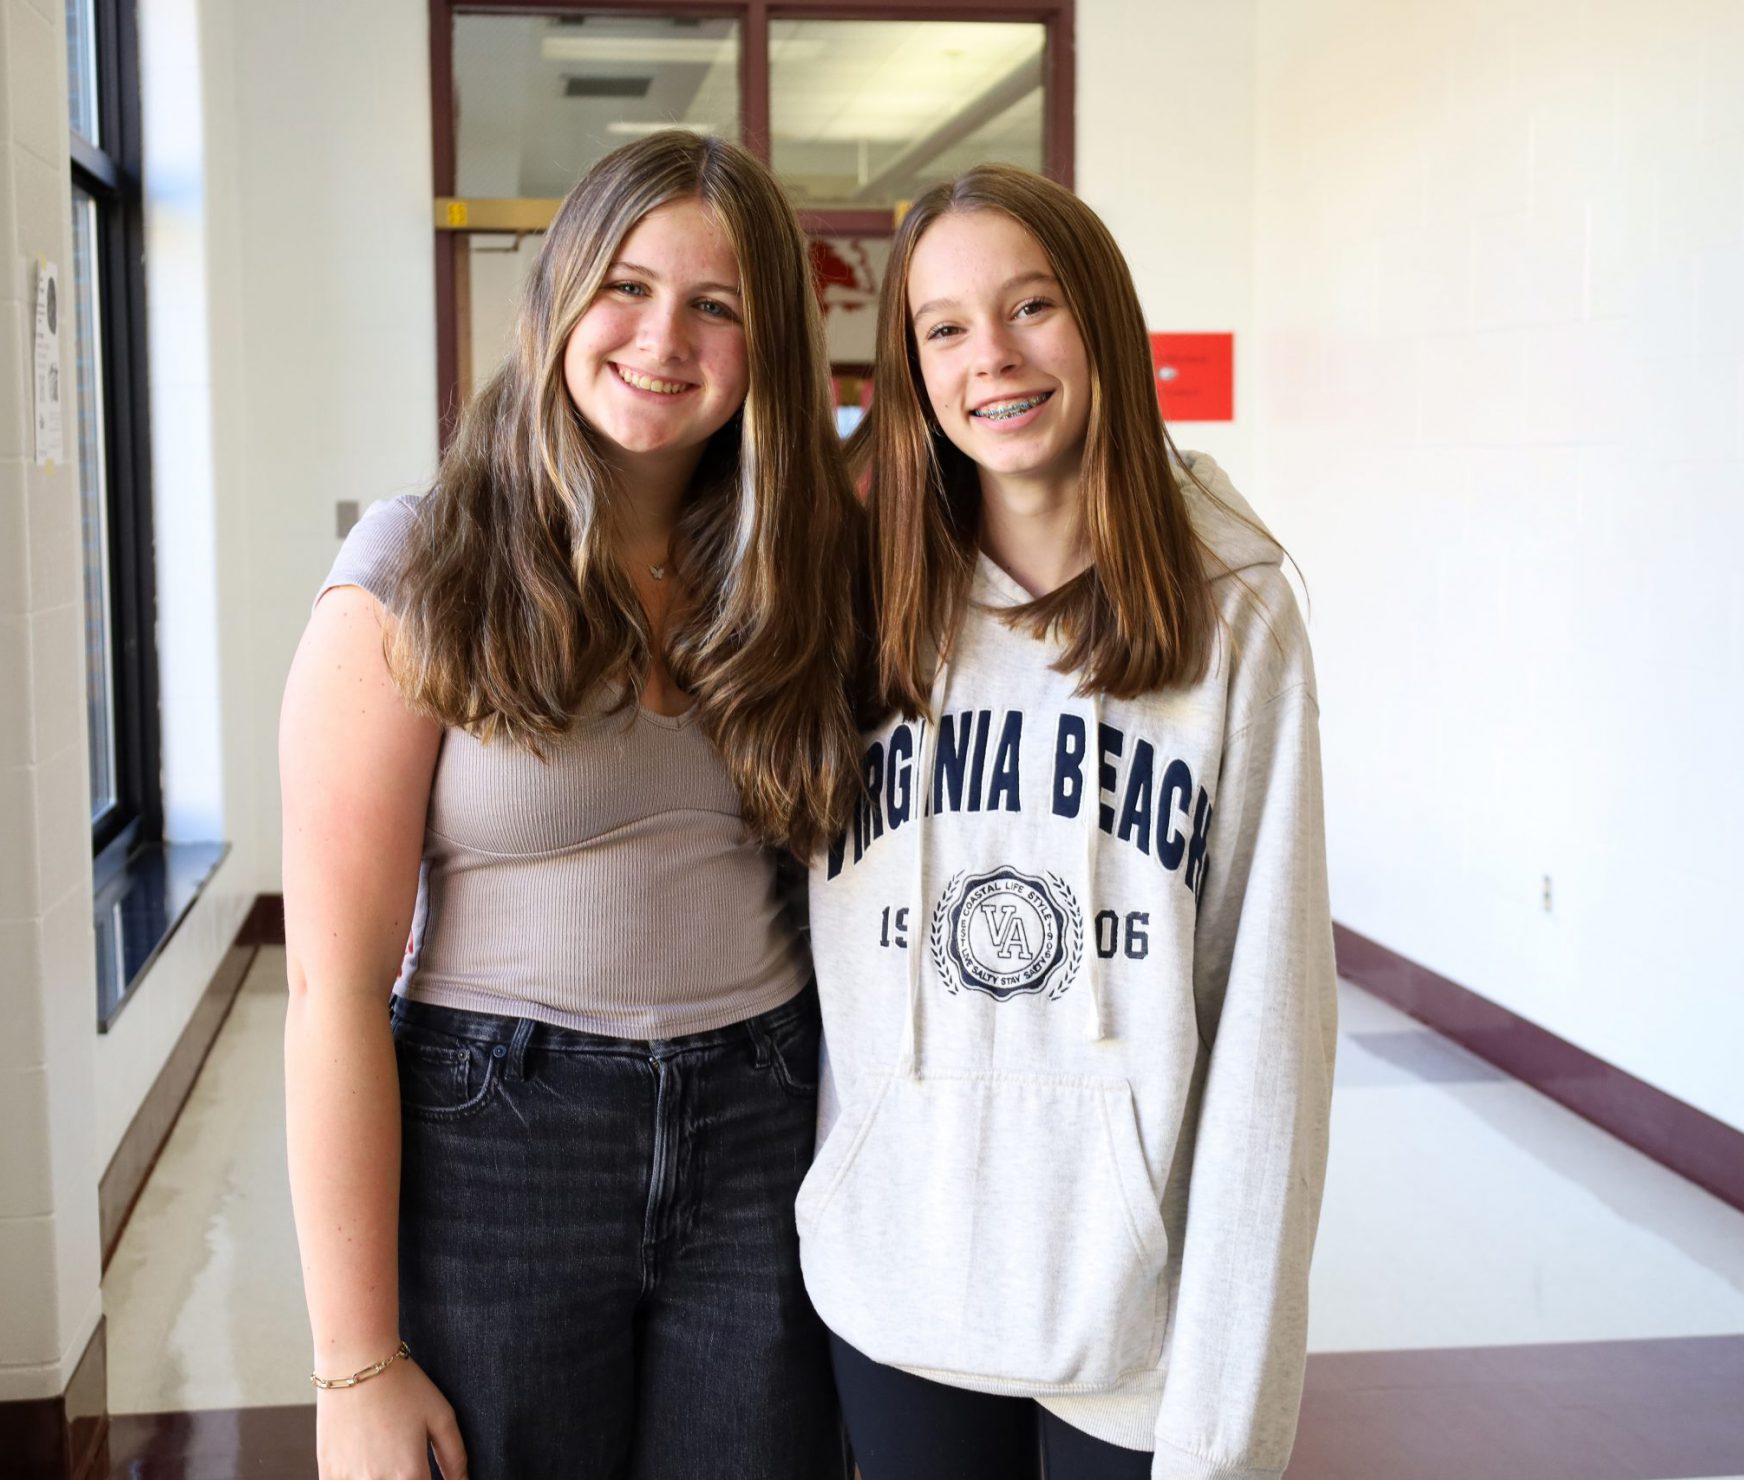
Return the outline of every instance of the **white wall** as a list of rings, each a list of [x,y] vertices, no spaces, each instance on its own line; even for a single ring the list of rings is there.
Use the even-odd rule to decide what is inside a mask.
[[[91,911],[90,807],[84,710],[83,608],[75,393],[64,8],[57,0],[0,0],[0,697],[0,1019],[7,1025],[0,1035],[0,1402],[60,1394],[100,1317],[91,1040],[94,1034],[95,981]],[[32,384],[35,262],[40,255],[58,264],[62,291],[60,384],[68,391],[62,434],[73,462],[38,468],[33,453]]]
[[[1321,679],[1335,914],[1345,923],[1731,1124],[1744,1128],[1744,1006],[1735,933],[1744,798],[1737,737],[1744,710],[1744,287],[1744,7],[1731,0],[1537,0],[1527,7],[1500,0],[1261,0],[1257,23],[1255,488],[1308,574]]]
[[[338,548],[334,503],[372,500],[422,486],[435,467],[436,437],[427,18],[418,2],[260,6],[236,0],[148,0],[141,8],[147,111],[153,382],[167,828],[175,838],[224,837],[233,853],[97,1050],[99,1162],[119,1143],[256,894],[280,888],[276,741],[279,695],[314,592]]]
[[[1151,331],[1235,333],[1236,420],[1223,423],[1170,423],[1178,447],[1208,451],[1226,466],[1239,486],[1250,486],[1253,416],[1253,144],[1255,0],[1077,0],[1076,190],[1106,221],[1128,259]],[[1257,509],[1269,518],[1266,497],[1256,490]]]
[[[251,669],[253,830],[260,850],[263,890],[279,888],[279,808],[275,748],[279,696],[312,597],[338,549],[334,504],[340,500],[369,501],[427,487],[437,461],[430,98],[427,6],[420,0],[312,0],[294,5],[257,5],[244,0],[205,0],[226,10],[234,36],[232,113],[212,127],[234,129],[239,183],[235,205],[239,275],[231,308],[242,442],[219,467],[222,515],[246,519],[245,547],[223,601],[224,620]]]

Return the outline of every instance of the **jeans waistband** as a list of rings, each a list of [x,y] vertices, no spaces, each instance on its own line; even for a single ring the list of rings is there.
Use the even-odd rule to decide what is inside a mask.
[[[505,1046],[517,1062],[534,1043],[546,1052],[651,1055],[666,1056],[743,1043],[748,1038],[760,1049],[767,1034],[818,1012],[816,982],[810,980],[792,999],[753,1017],[705,1031],[670,1038],[632,1039],[596,1034],[546,1023],[537,1019],[487,1013],[423,1003],[400,996],[392,998],[391,1010],[395,1021],[435,1030],[445,1035],[483,1044]]]

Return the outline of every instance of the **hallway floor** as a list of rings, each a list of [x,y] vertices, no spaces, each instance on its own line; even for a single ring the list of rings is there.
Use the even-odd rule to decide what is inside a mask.
[[[1292,1480],[1744,1480],[1744,1216],[1353,986],[1344,985],[1331,1162],[1314,1272],[1308,1387]],[[314,1472],[308,1336],[286,1178],[282,1123],[283,949],[262,949],[129,1225],[105,1279],[112,1421],[111,1475],[129,1480],[307,1480]]]

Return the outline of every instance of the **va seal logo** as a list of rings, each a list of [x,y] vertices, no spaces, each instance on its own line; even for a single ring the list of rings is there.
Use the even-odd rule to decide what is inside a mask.
[[[1082,957],[1082,920],[1074,894],[1059,875],[1049,873],[1042,879],[1005,866],[989,873],[954,875],[933,911],[928,942],[934,965],[953,995],[964,986],[1001,1000],[1046,992],[1051,1001],[1070,987]]]

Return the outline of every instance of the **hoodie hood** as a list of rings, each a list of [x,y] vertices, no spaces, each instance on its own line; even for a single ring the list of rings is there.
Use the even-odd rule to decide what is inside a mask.
[[[1176,469],[1194,529],[1213,554],[1206,571],[1214,583],[1237,572],[1261,566],[1282,567],[1283,549],[1216,461],[1206,453],[1184,452]],[[1182,467],[1193,476],[1180,476]]]
[[[1282,568],[1283,549],[1213,457],[1201,452],[1183,452],[1174,469],[1196,533],[1208,549],[1207,574],[1214,586],[1239,572],[1265,566]],[[976,578],[971,593],[977,604],[997,610],[1028,603],[1032,596],[982,550],[976,558]]]

